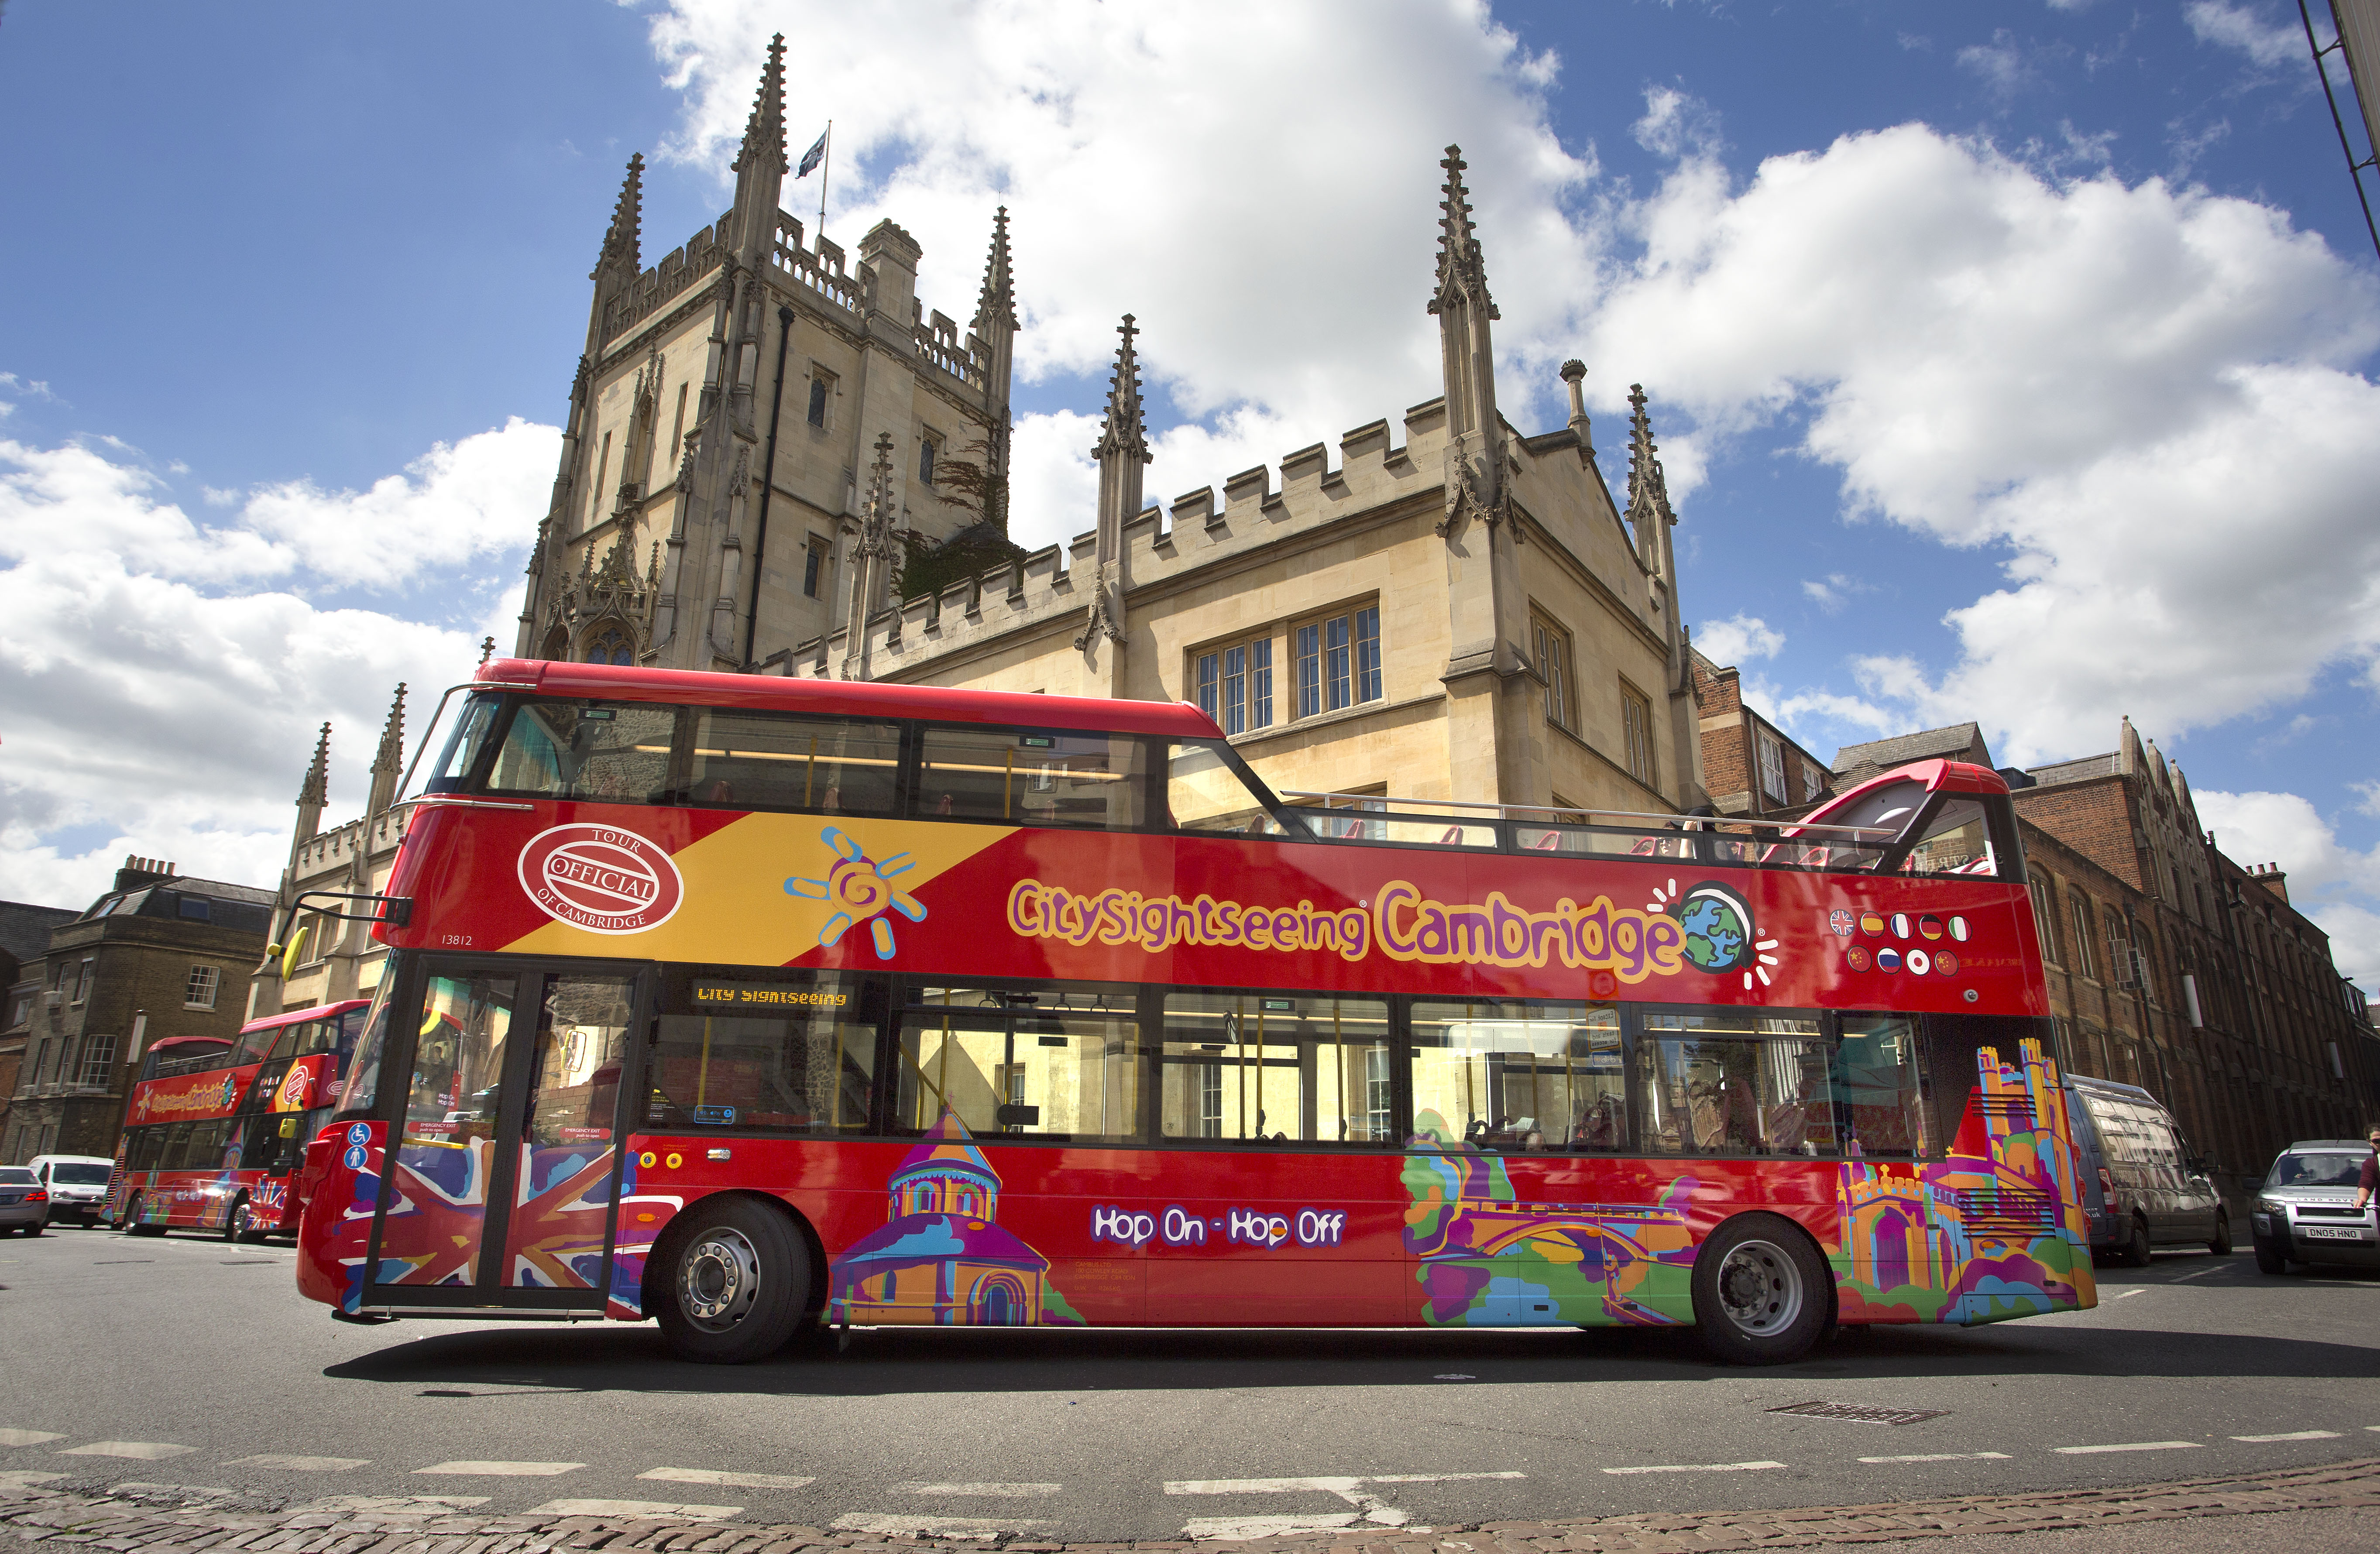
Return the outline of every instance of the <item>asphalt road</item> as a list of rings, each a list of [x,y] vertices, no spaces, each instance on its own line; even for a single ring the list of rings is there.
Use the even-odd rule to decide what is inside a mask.
[[[1760,1371],[1714,1366],[1685,1332],[872,1331],[802,1343],[751,1367],[708,1367],[670,1360],[651,1326],[339,1325],[295,1293],[288,1250],[62,1229],[0,1247],[0,1473],[230,1487],[298,1499],[374,1495],[451,1497],[501,1513],[561,1500],[652,1503],[820,1526],[1010,1532],[1055,1540],[1120,1540],[1304,1527],[1535,1519],[1643,1510],[1833,1504],[2198,1476],[2380,1452],[2380,1281],[2353,1275],[2265,1278],[2247,1257],[2161,1256],[2148,1270],[2104,1269],[2098,1310],[1978,1329],[1880,1329],[1844,1335],[1801,1365]],[[1811,1401],[1939,1414],[1887,1426],[1770,1412]]]

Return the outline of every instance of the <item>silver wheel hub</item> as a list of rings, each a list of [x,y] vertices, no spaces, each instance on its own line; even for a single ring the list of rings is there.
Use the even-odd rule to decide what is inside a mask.
[[[1731,1249],[1719,1268],[1717,1283],[1720,1305],[1730,1324],[1746,1335],[1767,1336],[1787,1329],[1798,1317],[1804,1299],[1801,1269],[1784,1248],[1765,1240],[1750,1240]]]
[[[681,1311],[695,1328],[719,1333],[734,1329],[751,1310],[759,1292],[759,1258],[750,1241],[734,1228],[722,1227],[704,1232],[682,1256],[678,1271],[677,1289]]]

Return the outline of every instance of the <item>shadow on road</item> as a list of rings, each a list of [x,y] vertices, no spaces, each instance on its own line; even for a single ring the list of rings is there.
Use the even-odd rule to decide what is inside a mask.
[[[769,1360],[745,1366],[700,1366],[673,1359],[653,1326],[591,1325],[565,1331],[535,1327],[429,1331],[325,1370],[326,1377],[402,1385],[449,1384],[595,1390],[620,1389],[821,1397],[1199,1388],[1252,1390],[1406,1385],[1452,1378],[1487,1383],[1577,1384],[1602,1381],[1741,1381],[1760,1376],[1873,1378],[1971,1377],[2380,1378],[2380,1349],[2265,1333],[2180,1333],[2156,1325],[2155,1314],[2119,1307],[2110,1315],[2140,1327],[2002,1325],[1973,1329],[1924,1326],[1845,1330],[1803,1363],[1752,1371],[1712,1363],[1690,1329],[1408,1330],[880,1329],[856,1331],[841,1348],[832,1335],[805,1334]],[[2201,1257],[2101,1274],[2103,1303],[2131,1289],[2217,1290],[2250,1281],[2277,1299],[2339,1281],[2315,1275],[2259,1279],[2244,1257],[2228,1266]],[[2182,1281],[2196,1268],[2211,1270],[2204,1281]]]

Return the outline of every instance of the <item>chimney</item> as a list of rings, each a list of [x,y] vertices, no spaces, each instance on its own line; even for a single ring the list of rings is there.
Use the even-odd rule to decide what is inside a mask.
[[[2286,872],[2276,863],[2267,863],[2252,868],[2250,873],[2255,880],[2285,904],[2290,899],[2286,887]]]
[[[176,863],[128,855],[124,866],[116,871],[113,889],[117,892],[126,892],[165,881],[176,876],[177,867]]]

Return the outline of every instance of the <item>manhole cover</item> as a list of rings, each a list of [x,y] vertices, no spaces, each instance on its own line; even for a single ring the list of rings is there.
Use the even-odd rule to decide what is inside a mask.
[[[1906,1425],[1947,1414],[1949,1411],[1887,1408],[1812,1401],[1770,1409],[1767,1412],[1807,1417],[1892,1426]]]

